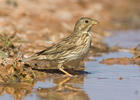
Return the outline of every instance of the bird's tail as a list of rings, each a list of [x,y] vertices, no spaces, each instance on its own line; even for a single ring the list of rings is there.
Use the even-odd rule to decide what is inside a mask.
[[[27,62],[31,60],[34,60],[38,58],[37,56],[33,56],[35,57],[31,57],[20,60],[20,62]]]
[[[47,61],[47,56],[43,55],[38,55],[40,56],[32,56],[28,58],[21,60],[19,61],[22,62],[27,62],[31,60],[37,60],[35,59],[39,60],[43,60],[46,59]]]

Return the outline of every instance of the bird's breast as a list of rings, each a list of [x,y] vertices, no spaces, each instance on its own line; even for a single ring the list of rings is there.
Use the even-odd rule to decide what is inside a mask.
[[[85,47],[91,45],[92,37],[91,33],[89,32],[85,33],[82,33],[77,40],[76,45],[78,46],[82,46],[83,45]]]
[[[79,53],[81,56],[87,54],[91,46],[91,44],[92,38],[91,33],[85,33],[80,36],[82,37],[78,39],[77,43],[79,47]]]

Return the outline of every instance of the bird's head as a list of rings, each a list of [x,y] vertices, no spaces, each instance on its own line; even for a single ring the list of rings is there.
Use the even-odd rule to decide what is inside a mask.
[[[91,29],[93,25],[95,25],[99,23],[98,21],[90,18],[84,17],[80,18],[76,23],[74,29],[75,33],[76,31],[80,31],[87,32],[91,30],[89,29]]]

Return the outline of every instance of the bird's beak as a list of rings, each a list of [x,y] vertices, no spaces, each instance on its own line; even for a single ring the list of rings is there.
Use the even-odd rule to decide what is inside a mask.
[[[95,20],[92,20],[92,24],[95,25],[99,24],[99,21]]]

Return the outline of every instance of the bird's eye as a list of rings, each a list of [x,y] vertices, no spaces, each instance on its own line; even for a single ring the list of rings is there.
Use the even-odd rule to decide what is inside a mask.
[[[85,19],[85,23],[88,23],[90,21],[86,20]]]

